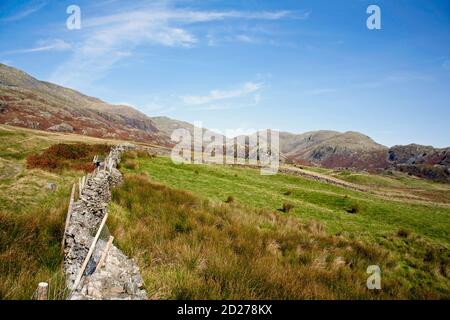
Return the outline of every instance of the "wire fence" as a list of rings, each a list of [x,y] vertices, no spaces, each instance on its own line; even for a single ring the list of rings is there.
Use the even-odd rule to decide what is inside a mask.
[[[67,287],[66,282],[66,278],[64,272],[61,270],[56,273],[49,279],[45,282],[39,284],[37,288],[32,295],[31,300],[65,300],[70,296],[70,291]]]

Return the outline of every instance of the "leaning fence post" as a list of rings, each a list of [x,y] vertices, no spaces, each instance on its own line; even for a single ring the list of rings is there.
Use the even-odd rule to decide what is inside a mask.
[[[65,242],[66,236],[66,232],[70,221],[72,208],[73,207],[74,199],[76,185],[74,182],[72,189],[69,205],[67,214],[65,224],[64,232],[62,242],[62,249],[64,249]]]
[[[72,289],[74,292],[77,288],[80,282],[83,275],[85,269],[93,253],[97,242],[101,232],[106,222],[106,220],[108,216],[108,212],[106,211],[105,215],[95,236],[90,247],[87,255],[82,264],[76,279],[75,278],[74,284]]]
[[[110,248],[114,239],[114,237],[112,236],[110,236],[108,241],[106,245],[105,246],[104,250],[98,263],[94,272],[94,273],[98,271],[103,265]]]
[[[48,296],[48,283],[46,282],[41,282],[38,284],[37,295],[37,300],[47,300]]]

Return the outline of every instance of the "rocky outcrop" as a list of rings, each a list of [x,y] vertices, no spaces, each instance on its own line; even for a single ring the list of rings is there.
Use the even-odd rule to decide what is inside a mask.
[[[414,144],[403,146],[395,146],[389,149],[389,161],[396,164],[400,164],[411,165],[418,164],[435,165],[450,166],[450,148],[444,148],[442,149],[434,148],[430,146],[426,146]]]
[[[388,156],[389,163],[397,170],[416,176],[437,181],[450,183],[450,148],[445,148],[441,149],[428,146],[413,144],[404,146],[395,146],[389,149]]]
[[[86,258],[103,219],[107,213],[107,207],[111,197],[110,189],[122,182],[122,175],[116,168],[120,162],[122,151],[136,147],[132,145],[121,145],[112,149],[109,155],[96,171],[88,176],[81,184],[80,199],[71,205],[70,219],[65,231],[64,255],[64,268],[68,288],[73,291],[69,299],[146,299],[146,293],[143,287],[143,281],[136,264],[117,248],[113,244],[107,252],[104,264],[98,266],[107,246],[104,238],[98,241],[90,259]],[[89,261],[79,284],[76,281],[85,260]]]
[[[55,125],[48,128],[47,130],[51,131],[62,132],[67,132],[71,133],[74,132],[74,128],[70,125],[66,123],[60,123],[62,124]]]

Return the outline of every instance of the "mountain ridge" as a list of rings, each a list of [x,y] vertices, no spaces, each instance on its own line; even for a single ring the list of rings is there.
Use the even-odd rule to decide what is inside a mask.
[[[0,64],[0,123],[51,131],[67,131],[89,136],[151,142],[166,145],[170,143],[165,136],[159,133],[151,119],[143,113],[130,107],[121,105],[117,106],[106,103],[99,99],[85,95],[77,91],[44,81],[40,81],[20,70]]]
[[[138,110],[126,105],[114,105],[71,89],[37,79],[20,70],[0,63],[0,123],[5,124],[50,131],[69,132],[95,137],[131,140],[169,146],[174,145],[169,136],[176,129],[185,129],[192,134],[195,127],[189,122],[172,119],[165,116],[151,117]],[[330,130],[318,130],[297,134],[284,131],[279,131],[281,158],[294,164],[320,166],[328,168],[348,168],[360,170],[376,170],[396,169],[418,176],[446,182],[450,182],[450,148],[437,148],[415,144],[395,146],[389,148],[376,142],[368,136],[354,131],[341,132]],[[227,142],[235,140],[219,134]]]

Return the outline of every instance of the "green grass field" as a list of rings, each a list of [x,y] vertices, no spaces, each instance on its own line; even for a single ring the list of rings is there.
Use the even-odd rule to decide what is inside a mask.
[[[388,200],[364,192],[360,192],[299,177],[282,174],[270,176],[261,176],[258,170],[214,165],[175,165],[169,158],[160,157],[151,159],[138,159],[139,167],[139,172],[146,172],[154,180],[178,189],[182,189],[218,202],[222,202],[232,195],[238,203],[251,207],[262,208],[275,211],[281,208],[283,203],[289,202],[295,205],[290,213],[302,220],[316,219],[325,223],[328,231],[332,233],[340,233],[367,238],[367,240],[377,240],[382,236],[394,234],[400,229],[407,229],[414,235],[422,237],[426,240],[447,246],[450,244],[450,206],[428,204],[411,204],[402,200]],[[354,214],[348,214],[347,209],[353,206],[358,206],[358,212]],[[286,195],[289,190],[290,194]]]
[[[403,288],[409,290],[410,295],[393,294],[389,297],[406,298],[431,297],[450,297],[449,263],[450,251],[450,207],[445,201],[433,203],[429,200],[421,202],[404,200],[395,193],[383,197],[369,192],[361,192],[300,177],[283,174],[271,176],[263,176],[255,169],[214,165],[176,165],[167,157],[127,159],[121,169],[128,174],[147,174],[151,182],[165,185],[177,190],[186,190],[199,199],[206,199],[219,206],[223,204],[228,197],[232,197],[235,204],[248,211],[259,209],[278,215],[294,217],[302,224],[318,222],[324,225],[325,231],[329,237],[340,237],[384,250],[388,253],[393,265],[385,271],[385,277],[391,281],[398,281]],[[413,183],[416,178],[402,177],[396,178],[388,178],[385,192],[399,188],[404,192],[431,191],[435,188],[441,190],[449,186],[429,182]],[[287,214],[279,210],[288,203],[294,207]],[[377,181],[378,177],[366,174],[365,179],[370,182]],[[381,261],[373,261],[374,265]]]

